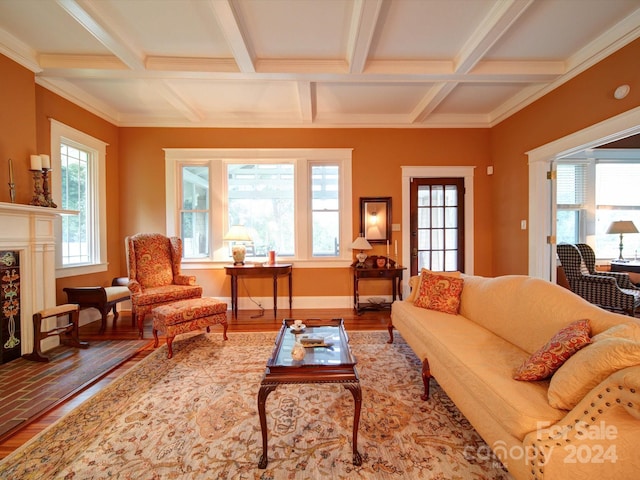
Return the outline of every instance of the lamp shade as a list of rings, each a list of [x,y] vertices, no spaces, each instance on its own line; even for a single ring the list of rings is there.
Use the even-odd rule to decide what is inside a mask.
[[[362,236],[360,236],[355,239],[351,245],[352,250],[353,249],[362,250],[367,250],[372,249],[372,247],[368,241]]]
[[[245,226],[239,225],[233,225],[225,235],[224,234],[223,240],[226,241],[251,242],[252,239],[248,231]]]
[[[634,233],[638,233],[638,230],[632,221],[613,221],[606,231],[607,234],[619,234]]]

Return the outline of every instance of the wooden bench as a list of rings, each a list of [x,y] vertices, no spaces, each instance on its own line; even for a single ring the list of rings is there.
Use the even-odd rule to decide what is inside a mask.
[[[112,286],[108,287],[91,286],[87,287],[67,287],[63,289],[67,295],[68,302],[78,304],[80,309],[91,308],[96,308],[101,314],[101,322],[100,333],[104,332],[106,328],[106,323],[109,311],[113,309],[114,319],[113,317],[114,325],[119,316],[117,309],[117,303],[130,299],[130,292],[127,286],[128,281],[128,277],[119,277],[113,279]],[[133,314],[132,316],[132,325],[134,325]]]
[[[41,348],[41,341],[49,336],[67,334],[60,337],[60,343],[66,345],[81,348],[88,348],[89,343],[80,341],[78,333],[79,331],[79,308],[77,304],[64,304],[37,312],[33,315],[34,345],[31,353],[22,355],[26,359],[41,362],[49,362],[49,358],[42,353]],[[65,325],[57,326],[50,330],[46,331],[42,331],[42,320],[53,317],[60,317],[63,316],[68,316],[69,320]],[[70,334],[70,338],[66,336]]]
[[[203,297],[179,301],[157,307],[152,310],[153,322],[154,348],[158,346],[158,332],[165,334],[168,348],[167,358],[172,358],[172,342],[176,335],[205,328],[208,333],[211,325],[223,324],[223,338],[227,341],[227,303],[211,297]]]

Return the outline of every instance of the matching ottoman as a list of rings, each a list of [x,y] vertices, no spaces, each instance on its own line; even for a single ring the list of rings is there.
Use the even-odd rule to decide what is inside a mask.
[[[212,325],[219,324],[223,325],[223,338],[227,341],[227,303],[211,297],[203,297],[184,300],[156,307],[152,310],[153,324],[154,348],[158,346],[158,332],[163,333],[167,339],[168,353],[167,358],[172,358],[172,342],[176,335],[205,328],[208,333]]]

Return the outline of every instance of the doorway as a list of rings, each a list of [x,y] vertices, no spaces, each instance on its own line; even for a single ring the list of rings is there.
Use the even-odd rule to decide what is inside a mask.
[[[555,244],[548,242],[548,238],[555,235],[555,226],[556,210],[554,194],[551,182],[547,180],[547,174],[554,160],[570,155],[582,150],[600,145],[640,133],[640,106],[626,112],[527,152],[529,167],[529,228],[528,275],[556,282],[556,257]]]

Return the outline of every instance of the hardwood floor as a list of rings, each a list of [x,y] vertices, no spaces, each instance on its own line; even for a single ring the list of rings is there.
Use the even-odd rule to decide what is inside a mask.
[[[271,310],[265,310],[261,317],[259,311],[240,311],[236,320],[230,313],[228,319],[228,332],[252,332],[277,331],[282,323],[282,318],[288,317],[304,319],[311,318],[343,318],[346,330],[386,330],[389,319],[389,311],[368,311],[358,315],[351,309],[316,309],[312,310],[293,310],[290,314],[287,309],[279,313],[276,319]],[[102,389],[153,351],[152,344],[151,320],[149,317],[145,323],[145,338],[150,340],[150,344],[126,362],[109,372],[87,388],[60,404],[0,443],[0,459],[4,458],[20,446]],[[128,312],[122,312],[115,326],[110,315],[104,335],[99,333],[100,322],[96,321],[80,328],[80,339],[88,341],[99,339],[137,339],[137,330],[131,326],[131,318]],[[216,332],[217,327],[213,327],[211,331]]]

